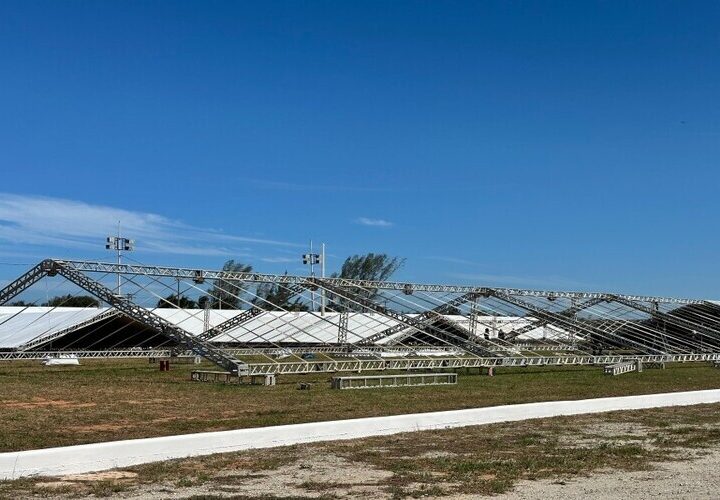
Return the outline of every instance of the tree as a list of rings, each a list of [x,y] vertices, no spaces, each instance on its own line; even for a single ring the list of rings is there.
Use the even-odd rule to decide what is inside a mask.
[[[86,295],[74,296],[68,293],[67,295],[57,296],[44,303],[43,306],[56,307],[99,307],[99,301],[94,297]]]
[[[339,273],[333,273],[331,277],[336,278],[376,281],[386,281],[399,269],[404,265],[406,259],[398,257],[391,257],[386,254],[381,254],[369,253],[364,255],[354,255],[347,258],[344,262]],[[370,300],[376,299],[379,293],[377,289],[364,287],[364,288],[352,289],[352,292]],[[359,310],[363,309],[353,302],[345,299],[339,299],[328,293],[329,302],[340,303],[343,307],[339,309],[347,308],[353,310]]]
[[[356,255],[348,257],[344,262],[341,268],[340,274],[334,273],[333,277],[352,279],[378,281],[387,281],[405,262],[405,258],[391,257],[386,254],[379,254],[369,253],[364,255]]]
[[[257,296],[252,302],[259,308],[267,310],[304,311],[308,311],[308,306],[303,302],[301,297],[294,298],[294,294],[290,292],[286,286],[281,286],[277,284],[264,283],[258,286],[256,294]]]
[[[245,292],[245,286],[244,282],[238,281],[230,281],[218,279],[208,291],[208,295],[201,296],[198,301],[199,308],[228,309],[240,309],[242,304],[240,298]],[[225,262],[222,269],[221,278],[228,274],[237,273],[248,273],[252,272],[252,266],[243,264],[232,259]]]
[[[156,307],[161,308],[171,308],[178,307],[188,309],[193,309],[198,307],[197,302],[183,295],[180,295],[179,302],[176,294],[172,294],[163,299],[159,300]]]
[[[33,304],[29,303],[28,303],[22,300],[18,300],[7,304],[7,306],[24,307],[30,306]]]

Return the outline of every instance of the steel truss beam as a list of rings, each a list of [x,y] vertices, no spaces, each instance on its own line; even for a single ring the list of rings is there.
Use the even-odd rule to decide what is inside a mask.
[[[13,289],[8,292],[3,289],[2,293],[9,297],[13,290],[23,290],[46,275],[51,276],[60,275],[127,316],[143,325],[168,337],[233,374],[244,374],[245,364],[229,356],[222,350],[205,342],[196,340],[193,335],[150,311],[134,303],[125,297],[114,294],[111,290],[77,270],[65,265],[63,261],[48,260],[44,261],[10,285]]]
[[[375,312],[406,326],[404,327],[427,333],[427,329],[432,329],[432,335],[441,338],[446,342],[471,353],[477,355],[491,355],[492,353],[468,339],[457,336],[445,330],[439,329],[415,318],[406,315],[386,308],[356,293],[352,292],[347,288],[338,287],[324,279],[314,277],[306,279],[312,286],[317,286],[341,298],[354,302],[371,311]]]
[[[31,360],[40,360],[50,358],[56,358],[72,356],[83,358],[111,359],[169,357],[174,355],[175,351],[171,349],[156,349],[152,350],[140,349],[95,350],[80,350],[33,351],[4,351],[0,352],[0,361]],[[189,351],[183,354],[185,356],[195,355]]]
[[[53,262],[47,260],[38,264],[9,284],[0,290],[0,305],[4,304],[37,282],[48,274],[48,262]]]
[[[207,342],[211,338],[238,327],[264,310],[259,305],[207,330],[199,338],[125,298],[116,296],[98,281],[90,278],[86,273],[116,273],[153,278],[161,277],[192,280],[199,283],[205,280],[217,280],[272,283],[288,288],[295,293],[322,288],[338,297],[358,304],[364,308],[397,322],[396,325],[359,342],[348,343],[347,314],[341,314],[338,330],[338,343],[344,347],[330,352],[346,352],[356,346],[371,348],[371,344],[402,330],[426,333],[444,343],[482,357],[494,356],[503,357],[504,353],[493,353],[480,343],[473,341],[474,336],[470,333],[466,336],[449,329],[440,328],[433,322],[454,306],[473,300],[470,318],[472,331],[477,297],[492,297],[525,310],[536,322],[505,335],[505,341],[515,337],[525,330],[551,323],[563,328],[588,334],[588,339],[604,345],[607,339],[614,346],[616,341],[645,353],[669,351],[646,345],[640,337],[632,335],[628,338],[621,332],[607,332],[588,321],[582,321],[573,317],[576,312],[604,301],[615,302],[648,314],[660,321],[716,339],[720,338],[720,327],[712,326],[668,312],[661,312],[655,304],[703,305],[719,311],[720,306],[703,300],[681,299],[599,293],[540,291],[518,289],[353,280],[337,278],[309,278],[299,276],[188,269],[156,266],[121,265],[98,262],[45,260],[0,290],[0,304],[5,303],[47,275],[52,276],[60,274],[130,318],[178,342],[183,348],[187,348],[230,371],[241,370],[244,365],[227,350]],[[419,315],[414,317],[380,305],[356,292],[363,289],[375,289],[408,293],[415,291],[453,293],[461,295],[430,310],[419,311]],[[531,300],[522,300],[529,297],[581,299],[585,301],[559,312],[550,311]],[[26,348],[35,348],[65,333],[58,332],[45,338],[33,339]],[[649,337],[664,335],[648,327],[644,327]],[[633,325],[629,320],[618,320],[618,325]],[[690,342],[690,352],[695,350]]]
[[[424,325],[424,329],[418,331],[423,331],[444,314],[456,307],[476,298],[478,294],[474,292],[469,292],[446,303],[440,305],[432,309],[422,313],[413,319]],[[400,323],[395,325],[364,339],[359,345],[364,345],[373,344],[378,341],[408,328],[405,324]]]
[[[647,355],[630,356],[626,355],[606,355],[600,356],[578,355],[523,357],[466,357],[453,356],[430,358],[351,359],[288,362],[252,363],[247,365],[246,375],[283,374],[302,374],[322,372],[350,372],[400,370],[451,369],[490,367],[565,366],[578,365],[606,365],[629,361],[639,360],[643,363],[678,362],[705,362],[720,361],[720,353],[705,353],[699,354]],[[178,355],[182,357],[195,355],[190,351],[181,353],[171,350],[139,350],[75,351],[44,351],[0,352],[0,361],[34,360],[67,356],[76,356],[80,358],[130,359],[162,358]],[[238,349],[230,351],[239,354],[257,354],[257,350]],[[318,352],[318,349],[308,349],[307,352]],[[272,349],[265,352],[271,354]],[[304,352],[298,348],[297,352]]]
[[[543,309],[536,305],[511,295],[507,294],[496,289],[485,289],[485,294],[514,305],[532,313],[532,315],[543,321],[558,325],[564,325],[564,328],[571,328],[585,333],[591,336],[604,338],[608,336],[608,333],[589,326],[588,324],[573,320],[566,316]],[[616,335],[617,340],[643,352],[654,351],[653,354],[663,354],[659,350],[651,348],[645,345],[627,338]]]
[[[578,347],[571,345],[557,343],[559,344],[549,343],[547,341],[541,342],[543,343],[527,342],[513,343],[512,346],[520,351],[524,350],[529,351],[577,351]]]
[[[693,322],[669,313],[662,312],[656,309],[616,295],[609,295],[608,299],[614,301],[643,312],[657,319],[692,332],[695,331],[716,339],[720,338],[720,331],[710,328],[705,325]]]
[[[238,327],[263,313],[269,311],[260,305],[253,305],[250,309],[210,329],[195,337],[200,340],[209,340],[221,334],[234,329]],[[299,284],[293,284],[285,287],[286,291],[290,292],[289,299],[305,291],[306,287]]]
[[[347,344],[348,333],[349,315],[350,314],[346,311],[340,313],[339,317],[338,332],[338,344],[343,345]]]
[[[244,311],[237,315],[207,330],[201,334],[195,336],[196,339],[202,341],[207,341],[212,339],[245,323],[267,311],[257,307],[252,307],[251,309]]]
[[[704,362],[720,360],[720,353],[708,353],[706,354],[645,355],[631,356],[622,355],[586,356],[576,355],[539,357],[465,357],[421,359],[346,360],[270,363],[252,363],[248,365],[249,375],[279,374],[301,374],[323,372],[352,372],[398,370],[451,369],[493,367],[563,366],[576,365],[605,365],[628,361],[639,360],[643,363],[678,362]]]
[[[400,347],[368,347],[358,351],[348,350],[348,346],[315,346],[295,347],[288,348],[278,347],[231,348],[223,348],[224,351],[233,356],[256,356],[260,354],[271,356],[286,356],[290,354],[296,354],[309,353],[335,355],[346,357],[360,357],[377,356],[381,353],[403,355],[425,356],[429,352],[436,355],[443,351],[447,352],[447,356],[457,355],[457,350],[453,348],[441,347],[410,348]],[[0,361],[45,359],[50,357],[75,356],[79,358],[150,358],[173,357],[191,357],[197,354],[190,350],[180,351],[173,349],[124,349],[90,350],[79,349],[80,350],[28,351],[0,351]]]
[[[607,300],[606,298],[599,297],[586,300],[587,301],[572,306],[556,313],[560,315],[565,316],[570,319],[578,312],[584,309],[591,307]],[[505,333],[505,340],[512,340],[518,336],[531,331],[537,328],[545,326],[551,322],[546,319],[523,326],[510,332]]]
[[[302,283],[308,278],[303,276],[266,274],[258,273],[237,273],[219,270],[207,270],[171,267],[105,263],[104,262],[65,260],[60,262],[70,268],[84,272],[93,272],[173,278],[201,282],[205,280],[220,280],[285,284]],[[445,284],[428,284],[362,280],[350,280],[339,278],[325,278],[326,283],[340,287],[354,287],[411,293],[415,291],[446,293],[463,293],[478,292],[488,287]],[[546,291],[509,288],[493,288],[505,294],[521,296],[588,299],[601,298],[608,293],[601,292]],[[636,301],[681,304],[703,304],[704,300],[635,295],[620,295],[628,299]]]

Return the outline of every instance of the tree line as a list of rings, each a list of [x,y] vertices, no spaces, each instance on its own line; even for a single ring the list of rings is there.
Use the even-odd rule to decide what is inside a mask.
[[[157,307],[207,308],[214,309],[242,309],[254,306],[267,310],[304,311],[310,310],[307,302],[294,294],[285,286],[269,283],[262,283],[254,287],[252,298],[247,297],[251,285],[245,282],[218,280],[196,301],[184,295],[171,294],[157,302]],[[367,253],[369,254],[348,256],[338,272],[331,273],[331,278],[354,279],[376,281],[386,281],[404,265],[406,259],[379,253]],[[253,270],[252,266],[229,259],[222,267],[222,271],[229,274],[238,273],[249,273]],[[337,298],[328,293],[328,310],[336,310],[340,304],[342,309],[355,309],[355,305],[341,298]],[[362,289],[354,292],[370,299],[374,298],[379,294],[377,290]]]
[[[47,301],[40,304],[41,306],[52,307],[99,307],[100,303],[99,300],[94,297],[87,295],[77,295],[67,294],[53,297]],[[24,307],[36,305],[36,304],[20,300],[6,304],[9,306],[20,306]]]

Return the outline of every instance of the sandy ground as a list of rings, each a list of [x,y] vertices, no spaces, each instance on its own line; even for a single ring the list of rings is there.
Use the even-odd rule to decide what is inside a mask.
[[[689,460],[656,464],[654,470],[639,472],[611,472],[578,479],[564,480],[520,481],[516,486],[514,491],[496,498],[510,500],[523,500],[543,498],[574,499],[602,498],[607,499],[648,499],[661,497],[675,499],[720,499],[720,450],[714,450],[704,456]]]
[[[330,453],[310,457],[272,471],[254,474],[234,471],[203,485],[182,487],[172,484],[159,484],[142,486],[131,491],[118,493],[112,497],[140,500],[177,499],[211,495],[215,497],[261,497],[266,495],[299,498],[319,498],[387,499],[393,497],[382,483],[392,476],[392,472],[368,467],[362,468]],[[653,470],[638,472],[607,472],[579,478],[530,481],[520,481],[512,492],[492,497],[504,500],[522,500],[548,498],[586,500],[590,498],[617,499],[648,499],[660,497],[676,499],[715,499],[720,497],[720,447],[684,461],[656,463]],[[101,479],[123,479],[116,474],[128,474],[128,480],[132,473],[110,472],[104,473],[67,476],[53,483],[58,486],[69,481],[89,481]],[[464,500],[483,497],[476,495],[451,495],[440,497],[452,500]]]

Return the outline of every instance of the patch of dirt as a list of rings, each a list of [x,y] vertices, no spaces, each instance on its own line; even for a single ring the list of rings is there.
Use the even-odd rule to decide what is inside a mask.
[[[47,481],[43,482],[38,482],[35,486],[41,489],[47,489],[52,490],[63,489],[68,487],[68,483],[65,481]]]
[[[291,465],[281,467],[266,476],[252,479],[243,484],[236,493],[252,496],[262,495],[270,491],[282,492],[288,496],[313,497],[321,493],[328,493],[338,496],[347,496],[355,498],[382,498],[383,494],[378,489],[378,483],[388,479],[393,476],[393,472],[376,469],[366,464],[357,464],[332,454],[324,454],[301,460]],[[322,492],[310,491],[301,485],[319,483],[330,486]],[[333,485],[341,486],[336,489]]]
[[[435,458],[444,458],[457,456],[457,454],[452,452],[446,451],[429,451],[431,452],[426,452],[420,455],[421,458],[428,458],[430,459]]]
[[[650,447],[645,438],[649,435],[649,429],[643,425],[631,422],[597,422],[582,427],[582,437],[576,436],[561,436],[559,442],[564,445],[573,447],[584,446],[589,447],[604,443],[615,443],[618,436],[623,436],[625,444],[642,444],[646,449]]]
[[[134,472],[126,471],[104,471],[100,472],[67,475],[60,478],[60,481],[69,482],[87,482],[113,480],[127,480],[136,478],[138,474]]]
[[[39,398],[35,398],[29,401],[12,400],[0,401],[0,407],[16,409],[31,409],[48,407],[61,408],[80,408],[95,407],[97,403],[80,403],[63,400],[48,400]]]
[[[151,420],[150,423],[163,423],[181,420],[197,420],[201,418],[199,417],[185,416],[170,416],[168,417],[164,417],[156,418]]]
[[[629,435],[641,437],[647,436],[649,432],[648,428],[641,424],[632,422],[597,422],[584,425],[582,431],[587,434],[614,435]]]
[[[105,432],[109,432],[121,430],[132,427],[132,425],[125,423],[111,424],[97,424],[81,426],[72,427],[72,430],[79,433]]]
[[[354,463],[328,452],[301,459],[291,465],[282,466],[274,470],[261,473],[254,473],[240,469],[230,469],[225,472],[215,476],[216,479],[204,484],[182,487],[169,483],[155,485],[150,487],[144,486],[130,492],[121,493],[117,497],[153,500],[159,498],[167,498],[167,492],[172,491],[172,498],[188,498],[193,496],[244,497],[260,497],[271,494],[294,498],[317,498],[322,497],[364,499],[383,499],[392,497],[385,490],[385,481],[393,476],[392,472],[374,468],[365,464]]]
[[[163,417],[157,418],[150,420],[150,423],[164,423],[176,421],[189,421],[206,420],[202,417],[198,416],[171,416],[169,417]],[[237,417],[227,417],[225,418],[213,418],[213,420],[218,421],[229,421],[237,419]]]
[[[176,401],[172,399],[166,399],[154,398],[156,399],[130,400],[120,400],[116,402],[123,404],[137,405],[154,404],[159,404]]]

